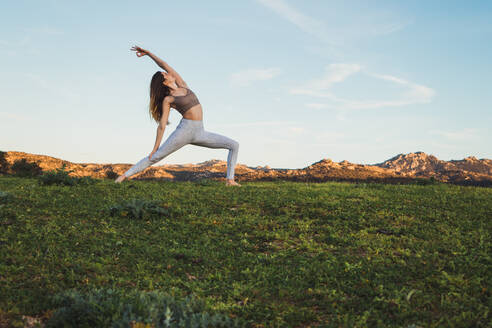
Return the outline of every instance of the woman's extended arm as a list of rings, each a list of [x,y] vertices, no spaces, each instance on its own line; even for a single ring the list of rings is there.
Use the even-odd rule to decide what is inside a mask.
[[[163,69],[169,74],[173,75],[176,79],[176,83],[181,87],[188,87],[186,83],[178,73],[170,66],[163,60],[158,57],[154,54],[149,51],[137,46],[133,46],[130,50],[136,51],[136,56],[141,57],[145,55],[148,55],[157,65]]]
[[[162,111],[162,115],[156,131],[156,138],[154,147],[152,151],[149,156],[149,159],[151,159],[152,155],[157,151],[161,143],[162,138],[164,134],[165,128],[168,123],[168,119],[170,110],[170,103],[168,98],[166,97],[163,102]]]

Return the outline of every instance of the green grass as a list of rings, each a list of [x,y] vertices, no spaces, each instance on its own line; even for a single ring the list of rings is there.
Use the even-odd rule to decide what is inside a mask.
[[[21,314],[34,316],[49,313],[51,296],[72,288],[86,290],[101,287],[130,290],[161,291],[173,297],[193,296],[204,302],[207,311],[243,319],[252,327],[447,327],[490,327],[492,268],[492,189],[441,184],[423,185],[392,185],[378,184],[259,182],[244,183],[241,188],[228,188],[217,182],[181,182],[129,181],[118,185],[109,180],[71,186],[41,185],[38,179],[0,176],[0,313],[12,321]],[[163,213],[148,213],[138,220],[123,210],[111,212],[111,207],[123,208],[125,202],[134,199],[145,200],[161,206]]]

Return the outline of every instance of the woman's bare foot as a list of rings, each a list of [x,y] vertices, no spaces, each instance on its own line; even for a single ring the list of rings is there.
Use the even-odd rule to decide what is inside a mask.
[[[118,177],[115,181],[115,183],[119,183],[123,182],[126,178],[126,176],[124,175],[122,175]]]
[[[226,182],[226,186],[240,186],[242,185],[238,183],[231,179],[227,179]]]

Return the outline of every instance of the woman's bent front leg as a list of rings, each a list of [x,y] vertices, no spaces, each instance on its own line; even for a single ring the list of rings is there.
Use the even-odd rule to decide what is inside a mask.
[[[150,166],[158,162],[170,154],[174,152],[187,144],[191,142],[193,135],[192,131],[189,130],[180,126],[179,125],[176,129],[168,138],[158,149],[153,155],[150,160],[148,156],[147,156],[142,159],[123,174],[127,177],[134,175],[144,170]]]

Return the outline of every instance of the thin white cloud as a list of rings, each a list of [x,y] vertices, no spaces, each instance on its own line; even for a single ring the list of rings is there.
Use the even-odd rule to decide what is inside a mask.
[[[372,76],[381,79],[393,82],[400,84],[405,84],[409,83],[407,81],[400,78],[394,77],[394,76],[379,74],[369,74]]]
[[[377,12],[369,12],[365,9],[363,14],[358,13],[352,6],[348,6],[344,11],[338,11],[342,8],[337,8],[337,12],[329,13],[329,17],[323,17],[325,20],[320,20],[307,15],[290,5],[284,0],[257,0],[258,3],[270,9],[283,18],[295,25],[303,31],[325,42],[334,46],[342,46],[351,40],[357,40],[369,36],[374,36],[387,35],[399,31],[413,22],[408,19],[403,19],[399,17],[390,17]],[[343,20],[338,19],[342,15]],[[331,48],[330,51],[335,51]]]
[[[363,15],[358,13],[352,6],[341,7],[335,12],[327,12],[328,16],[324,15],[324,20],[319,20],[303,13],[289,4],[284,0],[256,0],[262,5],[270,9],[305,32],[316,37],[330,47],[327,51],[340,57],[340,49],[352,42],[357,42],[368,37],[387,35],[400,30],[412,23],[410,19],[402,19],[390,13],[373,11],[369,12],[365,11]],[[365,109],[404,106],[419,103],[429,103],[436,92],[431,88],[388,75],[366,73],[373,77],[402,85],[407,89],[398,99],[390,100],[363,100],[344,99],[335,95],[331,89],[332,85],[343,81],[354,74],[362,72],[363,68],[358,64],[339,63],[329,65],[326,69],[325,75],[319,79],[313,80],[309,83],[290,90],[291,94],[305,95],[320,98],[324,98],[330,103],[307,103],[307,107],[317,109],[325,108],[348,109]],[[344,19],[339,19],[342,14]]]
[[[269,8],[282,17],[297,26],[302,30],[307,33],[324,40],[330,42],[330,39],[327,38],[327,28],[325,24],[321,21],[313,18],[302,13],[282,0],[256,0],[261,4]]]
[[[396,107],[422,103],[429,103],[435,95],[435,91],[431,88],[402,79],[391,75],[377,74],[363,70],[361,66],[357,64],[332,64],[327,66],[325,74],[322,78],[316,79],[298,87],[293,88],[289,91],[292,94],[310,96],[327,99],[330,103],[307,103],[306,107],[317,109],[327,108],[346,109],[370,109],[388,107]],[[342,82],[351,76],[359,73],[363,73],[373,78],[383,80],[404,86],[407,89],[397,99],[387,100],[358,100],[341,98],[335,95],[331,89],[334,84]]]
[[[238,72],[231,75],[231,82],[236,85],[243,86],[247,86],[251,84],[256,81],[262,81],[271,79],[280,74],[281,70],[278,68],[268,68],[266,69],[249,69]]]
[[[322,78],[313,80],[305,85],[297,88],[291,89],[289,93],[293,94],[310,95],[314,96],[321,97],[333,98],[334,96],[329,90],[333,84],[338,83],[343,81],[350,76],[360,71],[362,67],[357,64],[350,64],[338,63],[328,65],[325,70],[326,70],[325,74]]]
[[[413,22],[409,20],[408,20],[404,22],[397,22],[385,24],[378,26],[373,27],[371,31],[372,33],[370,34],[377,36],[383,35],[387,35],[393,33],[394,33],[404,28]]]
[[[424,103],[430,102],[435,94],[434,90],[428,87],[407,81],[400,78],[394,77],[389,75],[371,74],[370,75],[376,78],[385,80],[399,84],[405,85],[409,87],[409,91],[407,91],[406,96],[411,99],[415,102]]]
[[[432,130],[428,133],[441,136],[451,140],[457,141],[473,139],[478,138],[478,130],[474,128],[465,128],[461,130],[452,131],[434,130]]]

